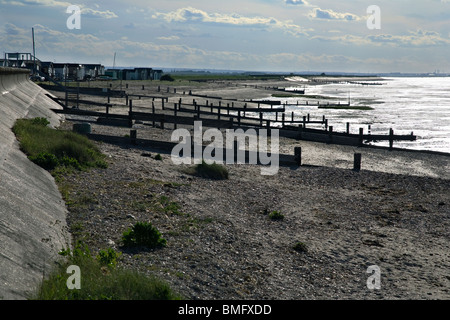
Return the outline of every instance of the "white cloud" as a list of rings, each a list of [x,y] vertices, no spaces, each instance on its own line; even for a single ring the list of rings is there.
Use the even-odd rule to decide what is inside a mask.
[[[335,12],[332,10],[326,10],[318,8],[313,8],[310,12],[308,16],[313,19],[333,20],[344,21],[357,21],[361,20],[361,17],[351,13],[343,13]]]
[[[326,41],[333,42],[337,42],[343,44],[350,44],[362,46],[374,45],[375,46],[406,47],[412,47],[421,48],[439,46],[445,46],[450,44],[450,39],[442,37],[439,33],[432,31],[424,31],[420,29],[416,31],[410,31],[409,34],[404,35],[382,34],[363,36],[347,34],[343,35],[331,36],[316,35],[309,38],[312,40]]]
[[[166,37],[163,36],[159,37],[157,39],[165,41],[175,41],[180,39],[180,37],[176,36],[170,36]]]
[[[97,17],[107,19],[117,18],[118,16],[113,12],[109,10],[103,11],[93,9],[89,8],[81,8],[81,14],[83,15],[87,15],[93,17]]]
[[[238,26],[261,27],[272,29],[275,28],[282,29],[293,35],[306,35],[308,30],[305,29],[298,25],[293,24],[291,21],[281,21],[272,17],[248,17],[237,14],[208,13],[202,10],[190,7],[185,8],[181,8],[175,11],[164,13],[159,12],[154,14],[152,17],[156,19],[161,18],[169,22],[196,23],[211,23]]]
[[[448,45],[450,44],[450,39],[444,38],[438,33],[434,31],[424,31],[420,29],[416,31],[412,31],[407,35],[394,35],[388,34],[372,35],[367,37],[372,43],[379,44],[386,44],[394,46],[403,46],[420,47],[424,47]]]
[[[306,1],[302,0],[285,0],[286,5],[287,4],[294,5],[308,5],[310,4]]]
[[[33,5],[37,6],[41,6],[61,8],[67,8],[73,4],[73,3],[61,1],[53,0],[24,0],[20,2],[16,1],[2,0],[0,3],[5,5],[26,6],[26,5],[33,6]],[[109,10],[103,11],[90,8],[84,5],[77,5],[81,8],[81,13],[89,17],[98,17],[108,19],[115,18],[119,17],[115,13]],[[94,4],[94,7],[99,8],[98,4]]]

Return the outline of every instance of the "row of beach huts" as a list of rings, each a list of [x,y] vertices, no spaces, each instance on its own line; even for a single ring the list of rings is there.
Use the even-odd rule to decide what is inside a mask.
[[[48,61],[42,61],[36,58],[30,53],[5,53],[3,58],[0,58],[0,66],[18,68],[28,68],[34,76],[40,77],[44,75],[48,76],[58,81],[67,81],[106,80],[160,80],[163,72],[152,68],[114,68],[108,69],[104,66],[100,64],[63,63],[52,62]]]

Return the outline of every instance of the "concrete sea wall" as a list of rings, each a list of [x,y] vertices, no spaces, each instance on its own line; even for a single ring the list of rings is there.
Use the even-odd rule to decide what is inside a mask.
[[[53,178],[50,174],[33,163],[20,151],[19,144],[11,129],[18,118],[46,117],[53,126],[58,126],[61,120],[60,116],[49,110],[53,108],[57,109],[61,107],[45,95],[46,91],[30,81],[28,70],[8,68],[0,68],[0,299],[11,300],[27,299],[45,275],[49,273],[58,255],[58,251],[70,245],[70,239],[66,224],[66,207]]]

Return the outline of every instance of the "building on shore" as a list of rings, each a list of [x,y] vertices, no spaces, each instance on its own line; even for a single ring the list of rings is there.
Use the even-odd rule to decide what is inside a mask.
[[[17,53],[5,53],[3,59],[0,59],[0,66],[18,68],[26,68],[32,71],[36,68],[36,70],[41,70],[41,61],[33,56],[31,53],[15,52]]]
[[[65,80],[80,81],[99,78],[105,74],[105,67],[100,64],[90,64],[68,63],[59,63],[47,61],[42,61],[36,58],[30,53],[23,53],[18,52],[14,53],[5,53],[4,58],[0,58],[0,66],[18,68],[25,68],[30,69],[31,73],[35,69],[57,80],[61,81]]]
[[[37,70],[58,81],[82,81],[106,78],[116,80],[160,80],[163,73],[162,70],[158,70],[151,68],[138,68],[110,69],[106,70],[104,66],[100,64],[59,63],[56,62],[42,61],[36,58],[30,53],[20,53],[5,53],[4,59],[0,59],[0,66],[8,67],[25,68],[30,69],[30,71]]]
[[[95,79],[99,78],[105,74],[105,69],[103,65],[97,64],[88,64],[66,63],[53,63],[53,75],[49,74],[48,75],[56,79],[62,81],[62,80],[81,81]]]
[[[105,75],[112,79],[117,80],[160,80],[162,75],[162,70],[157,70],[150,68],[134,68],[132,69],[109,69],[105,71]]]

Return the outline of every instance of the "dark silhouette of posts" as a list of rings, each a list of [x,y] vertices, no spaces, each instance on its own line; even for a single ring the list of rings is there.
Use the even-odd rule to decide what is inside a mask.
[[[152,123],[154,128],[156,126],[155,121],[155,115],[156,117],[155,110],[155,104],[156,103],[152,102],[152,111],[153,119]]]
[[[130,128],[133,126],[132,110],[132,100],[129,100],[129,122],[128,124]]]
[[[137,143],[137,130],[133,129],[134,130],[130,130],[130,136],[131,144],[136,145]]]
[[[177,127],[177,118],[176,120],[177,116],[177,103],[174,103],[174,128],[176,131]]]
[[[391,128],[389,132],[389,149],[392,150],[393,148],[393,142],[394,130]]]
[[[302,158],[302,148],[300,147],[295,147],[294,150],[294,156],[295,162],[297,166],[301,166]]]
[[[354,166],[353,170],[356,171],[360,171],[361,169],[361,161],[362,157],[361,153],[355,153],[354,156]]]
[[[359,128],[359,145],[362,146],[363,144],[363,133],[364,129],[363,128]]]
[[[109,110],[112,105],[110,104],[106,104],[106,116],[108,119],[109,115]]]

